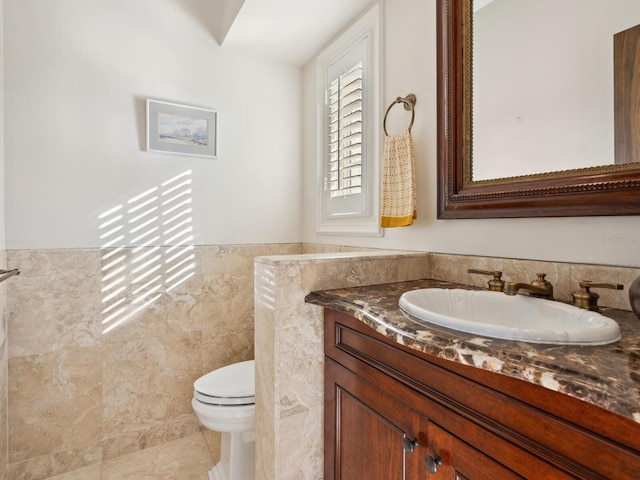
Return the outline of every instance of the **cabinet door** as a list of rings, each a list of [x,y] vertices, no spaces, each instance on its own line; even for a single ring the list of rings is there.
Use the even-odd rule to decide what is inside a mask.
[[[426,454],[427,421],[406,405],[385,393],[384,386],[380,389],[327,358],[326,367],[327,390],[325,410],[325,479],[348,480],[413,480],[424,479],[425,471],[423,458]]]
[[[424,459],[427,472],[427,479],[440,480],[494,480],[498,479],[503,480],[520,479],[524,478],[505,467],[488,456],[432,423],[428,427],[428,435],[429,439],[428,452]],[[487,445],[487,451],[491,451],[496,445]]]

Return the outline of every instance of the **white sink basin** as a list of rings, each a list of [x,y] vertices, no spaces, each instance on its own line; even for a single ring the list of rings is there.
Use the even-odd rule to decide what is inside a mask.
[[[567,304],[520,295],[509,296],[499,292],[432,288],[406,292],[400,297],[399,304],[402,311],[409,315],[413,321],[424,325],[433,324],[460,331],[488,337],[539,343],[570,345],[601,345],[615,342],[621,338],[619,326],[615,321],[598,313],[578,308]]]

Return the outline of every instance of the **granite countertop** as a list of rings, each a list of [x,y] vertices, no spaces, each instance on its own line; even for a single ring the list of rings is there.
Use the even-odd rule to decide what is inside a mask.
[[[632,312],[604,308],[601,313],[617,321],[623,337],[620,341],[604,346],[563,346],[486,338],[437,326],[427,328],[412,321],[403,314],[398,306],[399,296],[406,291],[424,288],[474,288],[452,283],[427,279],[387,284],[312,292],[306,298],[306,302],[349,314],[398,343],[434,356],[516,378],[572,396],[619,414],[640,423],[640,321]]]

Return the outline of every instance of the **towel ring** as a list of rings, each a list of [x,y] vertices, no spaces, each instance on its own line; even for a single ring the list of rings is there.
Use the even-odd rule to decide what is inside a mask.
[[[415,112],[414,107],[417,100],[415,94],[408,94],[405,98],[399,97],[396,98],[395,101],[390,104],[385,113],[383,123],[383,127],[385,135],[388,136],[388,133],[386,127],[386,122],[388,114],[392,107],[397,104],[402,103],[406,111],[411,111],[411,121],[409,125],[408,130],[410,131],[413,125],[415,116]]]

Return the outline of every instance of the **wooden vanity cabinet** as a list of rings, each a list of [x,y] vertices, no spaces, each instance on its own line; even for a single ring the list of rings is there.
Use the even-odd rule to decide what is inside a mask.
[[[338,427],[335,431],[335,445],[340,447],[335,450],[334,462],[327,462],[334,470],[326,472],[325,478],[382,480],[403,479],[406,470],[406,478],[419,478],[423,469],[419,456],[424,449],[420,445],[426,445],[427,423],[425,418],[405,404],[386,394],[376,386],[355,375],[340,365],[328,359],[326,365],[327,378],[333,383],[327,391],[334,395],[330,402],[336,406],[329,411],[333,414],[332,424]]]
[[[328,382],[327,386],[334,396],[327,401],[326,419],[331,431],[327,431],[325,451],[325,479],[358,480],[406,480],[431,478],[438,479],[494,479],[507,480],[524,478],[494,460],[428,420],[422,413],[386,393],[375,385],[364,380],[330,359],[327,359],[326,370]],[[511,448],[500,444],[500,439],[487,438],[492,448]],[[390,381],[379,386],[386,388],[402,388]],[[552,478],[571,478],[564,475]]]
[[[358,320],[343,313],[325,309],[325,480],[375,480],[454,479],[458,480],[561,479],[640,479],[640,426],[631,420],[562,394],[515,379],[437,358],[395,343]]]

